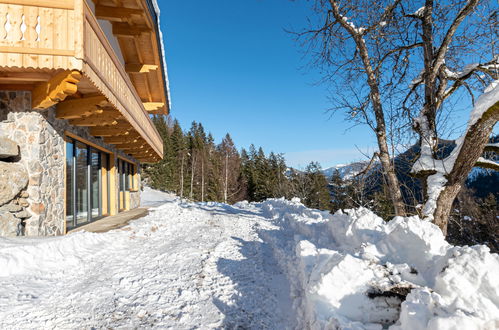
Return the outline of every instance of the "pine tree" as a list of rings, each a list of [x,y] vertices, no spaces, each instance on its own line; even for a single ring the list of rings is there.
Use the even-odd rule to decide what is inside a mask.
[[[341,209],[348,209],[354,207],[351,195],[352,191],[350,183],[342,179],[339,171],[335,170],[332,175],[330,181],[330,186],[329,184],[332,199],[331,206],[331,211],[334,212]]]
[[[217,149],[220,157],[221,171],[219,177],[221,181],[220,187],[222,188],[222,199],[224,203],[233,203],[243,197],[244,193],[244,180],[242,175],[241,160],[236,148],[229,134],[226,135]]]
[[[328,189],[328,184],[327,180],[322,171],[320,164],[316,162],[311,162],[306,169],[306,175],[308,178],[309,187],[305,203],[308,207],[325,210],[329,210],[331,207],[331,200],[330,193]]]

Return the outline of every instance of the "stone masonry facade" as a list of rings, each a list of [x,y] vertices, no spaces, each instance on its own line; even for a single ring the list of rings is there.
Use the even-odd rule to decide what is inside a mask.
[[[0,137],[14,142],[19,148],[19,155],[12,158],[16,165],[24,168],[27,176],[27,184],[9,203],[22,207],[11,207],[17,212],[8,212],[13,213],[25,212],[14,220],[9,216],[4,216],[15,222],[10,228],[17,227],[16,235],[37,236],[50,236],[64,234],[65,223],[65,131],[75,134],[85,140],[89,141],[106,149],[113,153],[116,162],[118,156],[134,163],[139,164],[136,160],[102,141],[102,139],[91,136],[86,127],[73,127],[65,120],[55,119],[55,107],[40,111],[31,109],[31,91],[0,91]],[[140,188],[139,192],[130,192],[130,208],[137,208],[140,203]],[[15,236],[11,233],[3,232],[0,226],[0,236],[6,235]],[[115,183],[119,182],[116,177]]]

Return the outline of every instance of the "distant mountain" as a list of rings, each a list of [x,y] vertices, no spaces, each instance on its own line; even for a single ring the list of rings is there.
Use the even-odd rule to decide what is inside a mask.
[[[339,174],[343,180],[347,180],[351,179],[356,175],[362,171],[370,163],[367,161],[361,161],[359,162],[355,162],[348,164],[343,164],[324,169],[322,172],[326,177],[328,179],[330,179],[337,170]]]

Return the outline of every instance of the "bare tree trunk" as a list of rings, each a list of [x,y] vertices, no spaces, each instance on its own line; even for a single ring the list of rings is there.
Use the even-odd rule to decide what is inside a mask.
[[[445,57],[452,39],[462,21],[476,8],[478,0],[469,0],[462,7],[446,32],[439,47],[435,47],[433,12],[434,0],[426,0],[422,18],[422,35],[424,55],[424,92],[425,100],[423,108],[419,116],[414,123],[414,128],[420,136],[421,155],[413,168],[414,172],[423,178],[423,189],[426,201],[423,210],[423,218],[433,221],[442,231],[446,236],[448,219],[454,201],[462,187],[468,175],[481,155],[496,122],[499,116],[499,107],[497,103],[487,110],[485,114],[472,126],[468,128],[461,141],[457,140],[457,145],[449,157],[442,160],[436,157],[439,142],[436,122],[437,112],[447,96],[447,88],[448,78],[445,72]],[[432,160],[434,164],[439,162],[442,166],[429,165],[427,160]],[[454,87],[459,86],[456,82]],[[454,89],[450,88],[451,94]]]
[[[185,154],[186,153],[182,152],[181,164],[181,168],[180,185],[180,197],[183,198],[184,188],[184,162]]]
[[[470,172],[481,156],[484,148],[487,143],[495,125],[499,120],[499,101],[488,109],[481,119],[468,130],[461,148],[456,160],[453,168],[447,176],[446,174],[447,181],[436,202],[436,207],[433,216],[434,223],[440,227],[445,236],[447,231],[448,218],[454,201],[462,187]]]
[[[204,202],[204,189],[205,185],[204,168],[204,162],[202,158],[201,163],[201,201]]]
[[[381,95],[376,75],[373,69],[369,55],[368,49],[361,33],[351,25],[347,21],[340,13],[337,1],[329,0],[332,8],[332,12],[335,18],[351,35],[355,42],[367,76],[367,80],[370,90],[370,97],[375,115],[376,125],[375,131],[378,144],[380,161],[387,179],[387,183],[391,200],[393,204],[395,215],[400,216],[406,215],[405,207],[400,188],[399,182],[395,172],[394,164],[390,159],[389,150],[386,135],[386,127],[383,109],[381,101]]]
[[[189,197],[192,201],[193,197],[193,188],[194,178],[195,164],[196,158],[194,155],[194,151],[193,154],[191,164],[191,173],[190,188]]]
[[[224,203],[227,203],[228,195],[228,153],[226,153],[225,158],[225,170],[224,187]]]

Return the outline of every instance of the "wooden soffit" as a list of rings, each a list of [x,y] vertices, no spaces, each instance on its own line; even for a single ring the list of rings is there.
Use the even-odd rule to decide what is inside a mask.
[[[108,20],[112,25],[114,34],[118,41],[125,63],[125,69],[141,100],[145,105],[146,110],[151,114],[168,114],[170,110],[167,81],[167,75],[163,60],[155,14],[147,0],[123,0],[119,1],[109,0],[93,0],[95,7],[95,14],[98,19]]]

